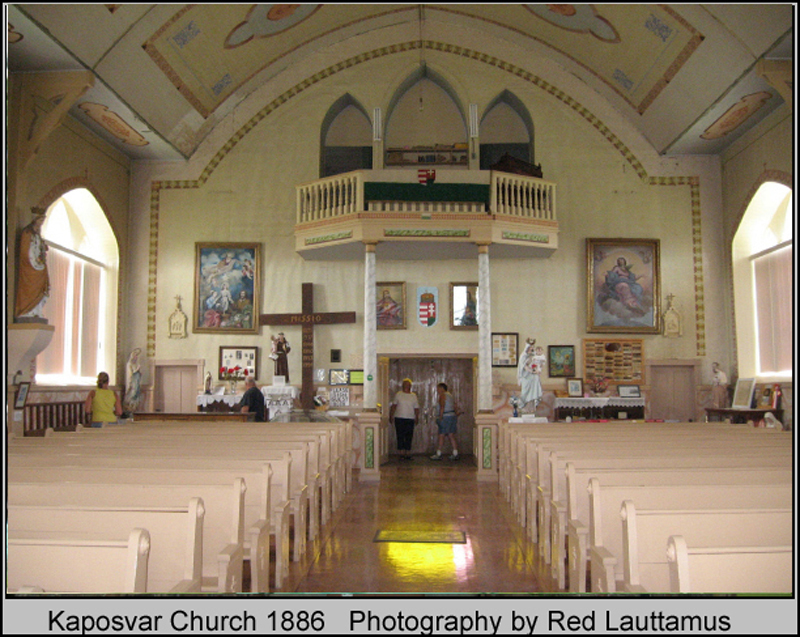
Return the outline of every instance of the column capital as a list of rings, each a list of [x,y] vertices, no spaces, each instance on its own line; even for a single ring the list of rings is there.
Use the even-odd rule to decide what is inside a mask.
[[[368,253],[373,253],[376,251],[376,247],[379,242],[375,241],[363,241],[365,248],[365,252]]]
[[[489,246],[492,244],[489,242],[479,242],[481,243],[476,243],[476,244],[478,248],[478,253],[481,254],[488,254]]]

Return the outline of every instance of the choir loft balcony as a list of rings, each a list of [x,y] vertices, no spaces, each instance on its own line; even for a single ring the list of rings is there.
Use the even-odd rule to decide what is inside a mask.
[[[413,170],[386,169],[382,170],[360,170],[323,178],[296,187],[296,252],[308,260],[351,260],[364,258],[364,243],[377,243],[377,257],[385,259],[428,259],[475,258],[475,244],[489,245],[489,256],[503,258],[549,257],[558,247],[558,224],[556,214],[556,184],[540,178],[497,171],[429,169]]]

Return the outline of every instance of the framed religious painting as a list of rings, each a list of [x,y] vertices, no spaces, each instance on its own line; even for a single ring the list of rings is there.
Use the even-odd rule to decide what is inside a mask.
[[[583,389],[583,378],[568,378],[567,381],[567,392],[569,397],[574,397],[578,398],[583,397],[584,392]]]
[[[196,243],[195,272],[195,293],[192,332],[197,333],[229,333],[254,334],[258,332],[258,319],[260,304],[260,265],[261,243]]]
[[[553,345],[548,347],[548,365],[550,377],[563,377],[565,378],[574,377],[576,372],[575,359],[575,347],[571,345]]]
[[[406,289],[405,282],[376,282],[376,317],[377,329],[406,329]]]
[[[477,330],[479,317],[478,312],[478,283],[450,283],[450,329],[463,330]]]
[[[586,239],[587,279],[587,332],[658,334],[661,330],[660,289],[660,244],[658,239],[591,239]]]

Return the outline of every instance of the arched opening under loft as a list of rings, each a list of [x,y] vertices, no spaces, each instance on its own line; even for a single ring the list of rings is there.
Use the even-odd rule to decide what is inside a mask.
[[[387,168],[427,165],[468,168],[467,151],[468,131],[465,107],[450,83],[438,73],[425,64],[421,65],[400,84],[391,99],[387,108],[385,132],[385,164]]]
[[[362,169],[373,169],[372,125],[369,116],[363,106],[348,93],[337,99],[327,112],[320,130],[320,178]]]
[[[534,128],[533,121],[528,110],[519,98],[508,90],[504,90],[488,105],[480,122],[480,170],[488,170],[506,155],[530,164],[535,164],[534,143]]]

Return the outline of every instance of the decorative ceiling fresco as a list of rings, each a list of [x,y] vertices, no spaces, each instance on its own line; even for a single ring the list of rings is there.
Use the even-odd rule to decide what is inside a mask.
[[[226,4],[172,5],[7,5],[9,72],[90,69],[97,78],[94,84],[70,113],[133,159],[175,159],[189,157],[201,142],[234,107],[264,84],[275,81],[293,65],[316,60],[325,52],[324,67],[311,68],[312,75],[374,49],[374,35],[386,36],[386,45],[481,46],[458,41],[466,33],[480,34],[516,53],[520,48],[550,59],[584,82],[622,114],[662,154],[717,154],[792,96],[793,12],[792,5],[518,4],[451,4],[417,5],[367,4],[234,5]]]

